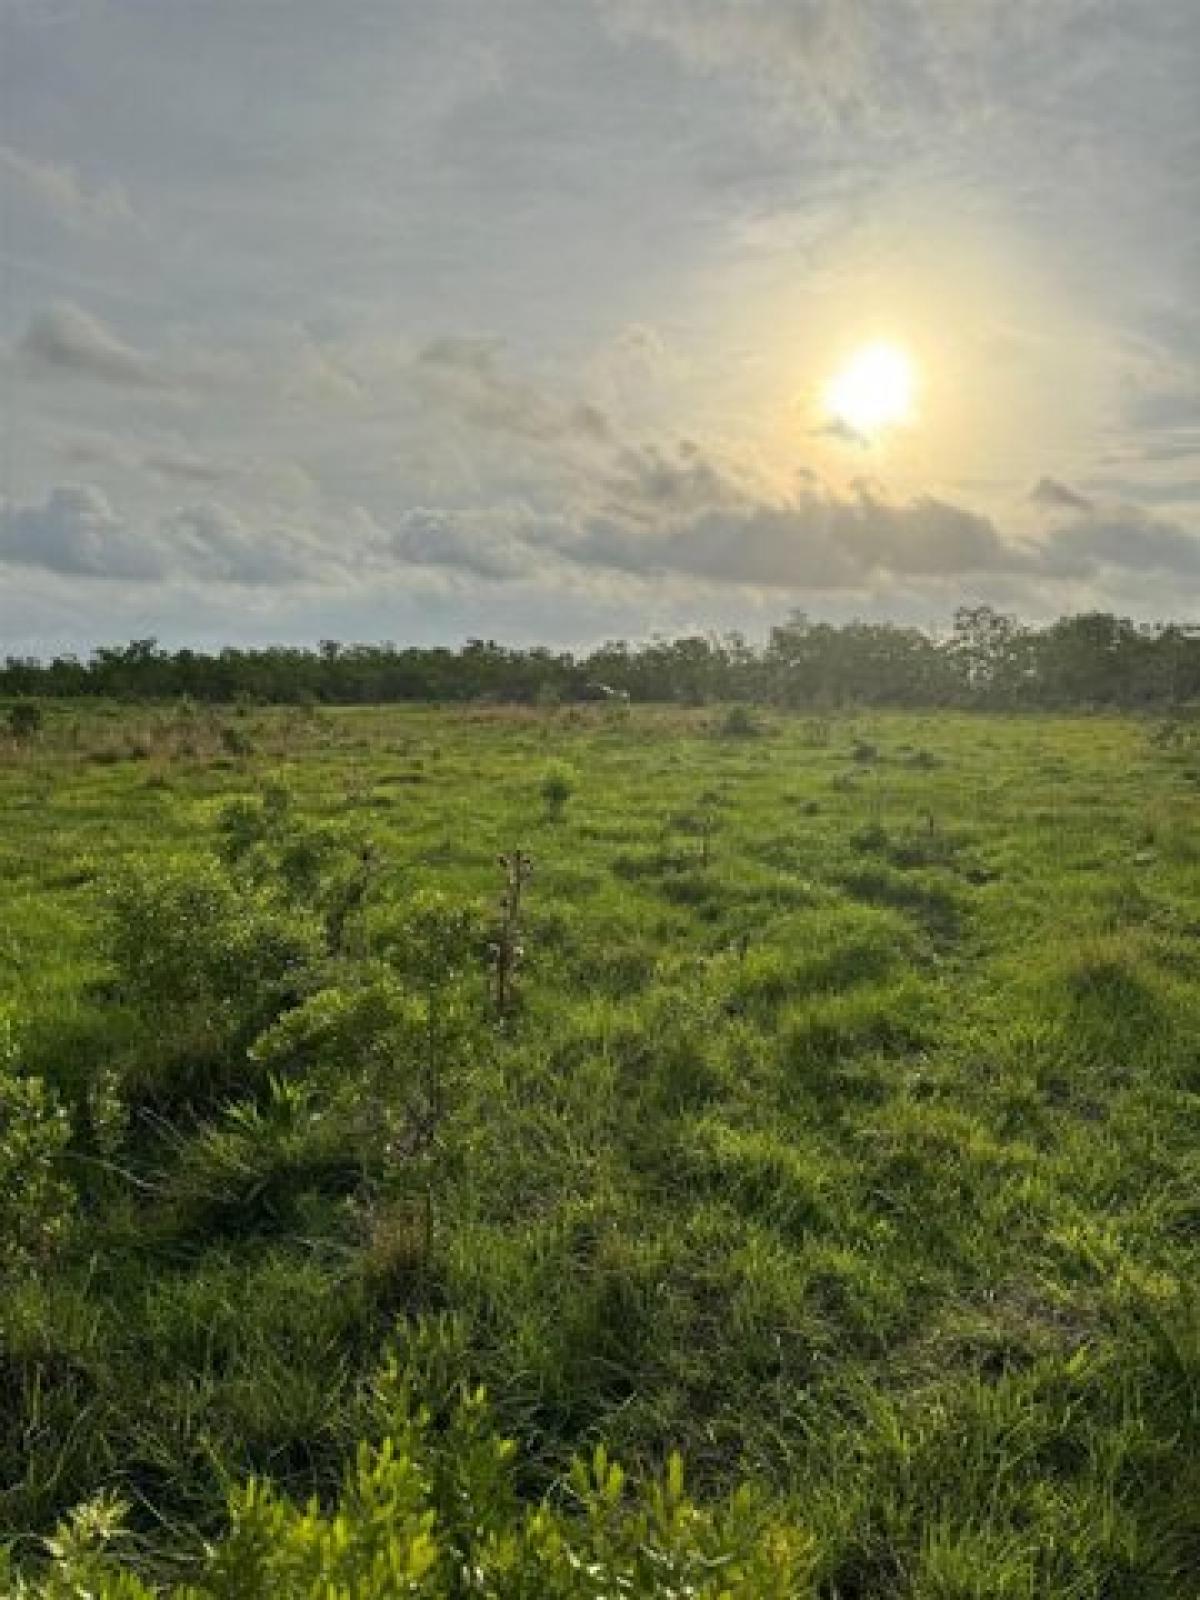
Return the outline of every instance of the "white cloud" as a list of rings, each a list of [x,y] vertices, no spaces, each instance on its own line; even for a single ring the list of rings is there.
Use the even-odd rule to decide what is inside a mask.
[[[311,529],[273,523],[251,526],[232,510],[214,501],[183,506],[157,518],[129,518],[117,513],[105,492],[91,485],[62,485],[52,488],[41,503],[0,507],[0,564],[81,578],[149,583],[186,579],[216,584],[285,586],[299,584],[353,565],[358,552],[333,546]]]
[[[196,455],[161,449],[147,451],[141,458],[142,464],[146,469],[167,480],[204,484],[215,484],[227,480],[231,475],[230,469],[222,464]]]
[[[33,371],[52,376],[83,378],[120,387],[149,388],[164,387],[170,380],[153,360],[123,340],[98,318],[70,302],[62,302],[33,316],[19,344],[18,353]]]
[[[418,352],[411,371],[422,398],[453,413],[459,422],[479,432],[505,434],[536,443],[605,442],[610,435],[610,421],[602,410],[590,401],[565,399],[513,374],[503,362],[504,342],[495,338],[442,336],[424,345]]]
[[[165,577],[168,568],[160,552],[131,533],[101,490],[86,485],[64,485],[53,488],[41,505],[5,506],[0,514],[0,561],[74,576],[144,580]]]
[[[118,182],[87,184],[76,168],[68,164],[36,159],[8,145],[0,145],[0,177],[20,192],[30,196],[67,226],[84,230],[128,228],[136,221],[126,189]]]

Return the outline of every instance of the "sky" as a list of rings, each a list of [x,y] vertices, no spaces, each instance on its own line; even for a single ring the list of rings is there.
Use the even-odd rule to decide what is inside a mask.
[[[992,604],[1035,621],[1087,608],[1200,622],[1200,5],[1183,0],[339,0],[0,0],[0,654],[47,653],[151,635],[170,645],[368,640],[451,644],[473,636],[562,647],[704,629],[763,634],[791,612],[945,625],[958,604]],[[913,393],[884,426],[860,427],[828,398],[859,351],[881,345],[905,361]]]

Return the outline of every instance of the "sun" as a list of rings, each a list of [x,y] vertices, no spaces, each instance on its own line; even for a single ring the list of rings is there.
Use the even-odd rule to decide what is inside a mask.
[[[911,423],[915,413],[916,373],[911,359],[901,347],[887,342],[875,342],[860,347],[825,387],[823,398],[824,409],[830,420],[863,439],[870,440],[893,428]]]

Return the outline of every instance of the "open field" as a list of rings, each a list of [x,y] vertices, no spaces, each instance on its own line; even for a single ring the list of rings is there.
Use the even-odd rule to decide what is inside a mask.
[[[812,717],[624,708],[212,711],[48,705],[42,731],[0,750],[0,1001],[13,1059],[0,1077],[0,1536],[32,1572],[38,1542],[69,1508],[110,1489],[129,1504],[127,1559],[152,1581],[196,1581],[199,1542],[222,1532],[229,1487],[262,1473],[294,1498],[334,1495],[359,1440],[386,1434],[398,1404],[387,1356],[431,1412],[432,1503],[452,1525],[444,1479],[476,1448],[442,1427],[459,1381],[486,1385],[495,1428],[517,1442],[514,1501],[566,1506],[569,1460],[602,1442],[636,1480],[655,1477],[677,1447],[698,1505],[724,1508],[737,1483],[758,1485],[757,1509],[715,1510],[779,1577],[710,1568],[649,1592],[1045,1600],[1200,1594],[1200,734],[1134,718],[928,714]],[[585,1576],[470,1583],[443,1550],[413,1585],[352,1593],[601,1595]],[[502,851],[532,858],[518,913],[504,928]],[[253,1571],[203,1594],[325,1594]]]

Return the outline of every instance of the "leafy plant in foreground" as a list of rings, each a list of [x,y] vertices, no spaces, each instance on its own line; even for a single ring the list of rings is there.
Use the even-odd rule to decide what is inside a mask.
[[[102,1497],[75,1512],[46,1544],[51,1566],[42,1578],[22,1579],[0,1567],[15,1600],[146,1600],[169,1593],[177,1600],[399,1600],[475,1595],[482,1600],[604,1600],[619,1595],[655,1600],[790,1600],[812,1592],[813,1542],[801,1529],[766,1515],[754,1496],[743,1489],[713,1509],[701,1509],[686,1493],[681,1460],[672,1454],[662,1475],[634,1489],[602,1446],[573,1464],[567,1482],[569,1505],[522,1502],[516,1490],[516,1446],[495,1432],[482,1391],[463,1391],[442,1428],[399,1387],[390,1432],[381,1444],[360,1444],[336,1505],[297,1504],[263,1481],[253,1480],[230,1496],[230,1531],[216,1543],[190,1581],[169,1589],[151,1588],[122,1566],[118,1553],[123,1529],[121,1503]]]
[[[0,1012],[0,1288],[7,1276],[27,1269],[48,1257],[67,1231],[73,1196],[60,1171],[61,1158],[70,1135],[68,1120],[52,1089],[40,1078],[23,1074],[18,1067],[16,1047],[10,1021]]]

